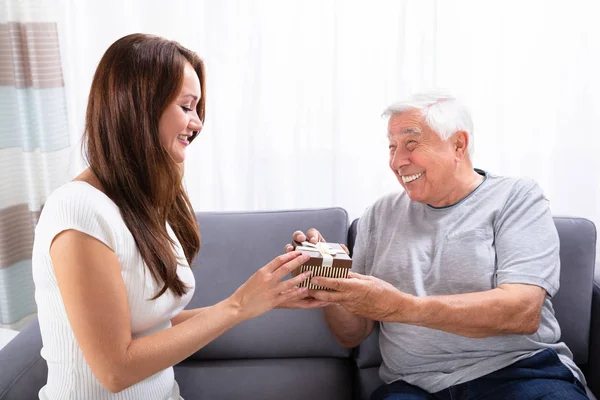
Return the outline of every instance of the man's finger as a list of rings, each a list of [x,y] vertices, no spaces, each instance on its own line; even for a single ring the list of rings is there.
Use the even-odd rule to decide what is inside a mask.
[[[310,228],[307,232],[308,238],[309,241],[314,244],[314,243],[321,242],[325,242],[325,240],[318,230],[314,228]]]
[[[286,244],[284,248],[284,252],[287,253],[294,250],[293,246],[291,244]]]
[[[341,292],[348,291],[347,279],[341,278],[328,278],[319,276],[311,277],[311,283],[318,286],[322,286]]]
[[[372,280],[373,277],[371,276],[364,275],[354,272],[349,272],[348,274],[348,278],[352,278],[364,280]]]
[[[349,254],[350,253],[348,248],[347,248],[345,244],[340,244],[340,245],[344,251],[345,251],[348,256]]]
[[[293,234],[293,240],[298,242],[302,242],[307,240],[306,235],[301,231],[295,231]]]

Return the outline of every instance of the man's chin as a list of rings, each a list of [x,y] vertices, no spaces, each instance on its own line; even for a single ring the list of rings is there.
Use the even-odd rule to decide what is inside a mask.
[[[423,203],[425,203],[422,198],[416,191],[412,190],[412,191],[405,188],[404,188],[410,200],[413,201]]]

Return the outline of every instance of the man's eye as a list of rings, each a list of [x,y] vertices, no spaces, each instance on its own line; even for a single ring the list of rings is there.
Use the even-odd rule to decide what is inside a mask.
[[[414,140],[408,140],[405,145],[408,148],[412,148],[416,147],[417,142]]]
[[[192,109],[186,106],[180,106],[185,112],[189,112],[193,111]]]

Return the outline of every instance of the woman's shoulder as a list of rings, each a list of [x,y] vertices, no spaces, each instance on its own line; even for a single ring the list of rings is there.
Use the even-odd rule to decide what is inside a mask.
[[[46,213],[46,211],[58,211],[67,212],[68,215],[84,213],[88,215],[93,214],[101,214],[108,218],[114,215],[115,211],[119,216],[118,208],[114,202],[104,193],[89,183],[84,181],[71,181],[56,189],[48,198],[43,206],[42,213]]]
[[[77,230],[100,239],[112,248],[119,229],[124,225],[117,205],[104,193],[85,181],[72,181],[58,188],[49,196],[44,205],[36,229],[36,236],[42,237],[47,236],[51,238],[63,230],[72,229]]]

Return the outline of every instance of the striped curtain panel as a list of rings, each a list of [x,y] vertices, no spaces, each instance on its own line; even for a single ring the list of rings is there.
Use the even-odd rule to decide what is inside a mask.
[[[57,23],[50,17],[57,6],[54,1],[34,0],[3,0],[0,4],[0,327],[20,329],[35,315],[36,309],[31,268],[31,256],[35,227],[45,200],[52,191],[67,181],[70,150],[65,91],[60,56]]]

